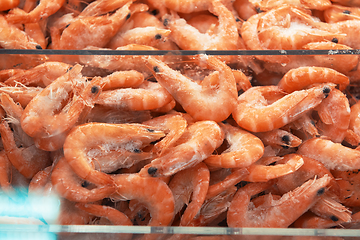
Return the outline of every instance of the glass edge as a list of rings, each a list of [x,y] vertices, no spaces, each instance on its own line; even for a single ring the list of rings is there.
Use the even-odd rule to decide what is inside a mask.
[[[41,50],[33,49],[0,49],[0,55],[10,54],[11,55],[15,54],[30,55],[98,55],[136,55],[140,56],[153,55],[197,55],[201,54],[212,55],[249,55],[247,56],[256,55],[360,55],[360,49],[340,49],[318,50],[57,50],[45,49]]]
[[[161,227],[139,226],[115,226],[93,225],[31,225],[9,224],[0,225],[0,233],[8,232],[17,233],[15,232],[54,233],[121,233],[144,234],[186,234],[209,235],[225,235],[270,236],[312,236],[343,237],[360,237],[360,230],[354,229],[302,229],[280,228],[238,228],[216,227]]]

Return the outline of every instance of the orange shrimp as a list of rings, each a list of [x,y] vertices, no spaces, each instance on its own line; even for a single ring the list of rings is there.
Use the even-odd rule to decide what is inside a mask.
[[[39,4],[31,11],[28,13],[21,11],[19,11],[20,9],[15,8],[11,10],[7,16],[7,21],[11,23],[35,23],[39,21],[40,20],[45,19],[57,12],[64,4],[66,0],[51,0],[53,1],[45,0],[40,0]]]
[[[174,98],[184,109],[188,113],[196,120],[212,120],[218,122],[222,121],[228,118],[235,106],[237,93],[234,76],[230,68],[223,62],[216,57],[208,56],[197,56],[197,60],[204,63],[209,68],[216,71],[210,75],[211,78],[204,79],[200,85],[194,82],[189,78],[174,70],[163,62],[154,58],[149,58],[148,62],[157,80]],[[217,81],[213,82],[210,80],[214,80],[214,75]]]
[[[360,48],[360,45],[358,41],[357,42],[357,37],[360,30],[359,21],[360,20],[348,20],[346,21],[342,21],[331,24],[331,27],[335,29],[341,33],[341,34],[345,34],[347,36],[341,42],[339,39],[339,43],[346,45],[354,49],[356,49]]]
[[[3,0],[2,2],[1,0],[0,7],[0,11],[6,11],[16,7],[20,4],[20,0]]]
[[[320,85],[306,90],[296,91],[281,98],[268,106],[268,101],[266,98],[269,96],[281,96],[285,94],[281,89],[276,86],[266,86],[254,87],[248,90],[239,96],[237,105],[232,114],[233,117],[239,126],[249,131],[256,132],[264,132],[283,127],[287,124],[295,120],[310,110],[318,105],[327,97],[334,87],[333,85],[330,84]]]
[[[163,131],[158,131],[154,128],[149,126],[136,124],[116,124],[94,123],[88,123],[76,127],[72,129],[66,138],[63,148],[65,157],[68,162],[75,173],[83,179],[98,185],[113,184],[113,177],[101,171],[111,172],[127,165],[128,167],[134,164],[134,161],[147,159],[151,157],[150,153],[140,150],[144,147],[164,136]],[[122,161],[117,161],[119,159]]]
[[[350,118],[349,129],[353,131],[356,135],[360,136],[360,101],[358,101],[358,102],[351,106],[350,111]]]
[[[41,92],[42,92],[43,88],[39,87],[28,87],[24,86],[18,87],[6,87],[2,86],[4,87],[0,87],[0,93],[5,93],[9,95],[14,101],[19,103],[21,106],[26,107],[31,100]]]
[[[87,17],[92,16],[98,16],[106,14],[110,12],[112,12],[122,7],[126,4],[130,2],[133,2],[133,0],[96,0],[98,1],[93,1],[83,9],[79,15],[78,14],[79,18]]]
[[[265,190],[269,187],[269,183],[255,183],[249,184],[244,187],[239,189],[231,202],[227,215],[227,222],[229,227],[280,227],[284,228],[290,225],[313,205],[319,197],[324,194],[326,187],[331,178],[326,175],[323,177],[318,179],[310,180],[294,190],[285,194],[278,200],[274,200],[271,205],[264,208],[260,206],[249,210],[250,197]]]
[[[263,143],[265,146],[269,145],[276,148],[285,148],[283,149],[298,147],[302,142],[302,140],[295,135],[290,132],[280,129],[276,129],[266,132],[256,133],[255,135],[260,138]]]
[[[166,136],[154,145],[151,151],[156,154],[154,156],[162,156],[165,152],[176,144],[176,142],[182,135],[186,130],[188,124],[185,118],[178,114],[165,114],[167,115],[160,116],[149,120],[142,123],[143,124],[158,128],[166,134]]]
[[[240,18],[246,21],[248,19],[252,16],[257,14],[258,13],[256,10],[255,6],[248,0],[235,0],[235,2],[233,4],[234,9],[235,9],[238,14]]]
[[[156,109],[162,107],[171,102],[173,98],[168,91],[158,83],[149,81],[145,81],[136,88],[124,88],[105,91],[102,92],[96,102],[98,104],[107,107],[115,108],[128,111],[139,111]]]
[[[208,33],[209,35],[214,34],[214,31],[215,29],[218,25],[218,18],[209,13],[206,13],[202,14],[196,15],[187,20],[187,24],[188,24],[192,26],[199,30],[199,32],[203,34]]]
[[[167,184],[160,179],[156,178],[144,178],[137,174],[119,174],[112,176],[115,180],[117,188],[116,192],[111,197],[114,201],[121,200],[127,200],[136,199],[140,202],[144,204],[149,211],[151,216],[151,219],[148,225],[151,226],[165,226],[170,225],[174,217],[174,207],[175,203],[173,195],[170,189]]]
[[[82,76],[81,71],[83,67],[79,65],[76,65],[65,74],[58,78],[49,85],[40,93],[34,97],[30,103],[26,107],[21,117],[21,125],[24,131],[31,137],[51,137],[69,131],[77,121],[80,115],[86,106],[93,106],[95,99],[99,96],[101,89],[99,85],[100,79],[95,79],[86,85],[85,78]],[[69,93],[73,92],[74,94],[70,102],[63,106],[63,102],[69,99]],[[77,88],[82,88],[78,94],[76,92]],[[45,101],[47,104],[43,105]]]
[[[331,6],[324,11],[324,18],[327,23],[333,23],[341,21],[352,20],[357,19],[355,20],[360,20],[360,11],[358,7],[349,7],[335,4],[331,4],[333,5]]]
[[[341,202],[345,205],[351,207],[356,207],[360,206],[359,190],[359,170],[357,169],[358,170],[341,171],[333,170],[332,173],[336,181],[339,186],[340,191],[339,196]]]
[[[322,229],[326,229],[338,226],[340,226],[345,222],[339,220],[335,221],[336,217],[334,220],[320,217],[310,212],[306,212],[295,221],[293,225],[296,228],[309,228]]]
[[[102,89],[103,91],[108,90],[110,90],[118,88],[128,88],[133,87],[131,88],[137,87],[143,83],[144,82],[144,78],[143,74],[137,71],[133,70],[128,70],[130,71],[116,71],[102,78]]]
[[[117,10],[114,14],[110,15],[106,15],[95,17],[90,17],[78,18],[71,22],[69,26],[63,31],[59,40],[59,49],[83,49],[88,46],[104,47],[117,32],[121,27],[126,20],[130,17],[131,13],[129,7],[131,3],[129,2],[124,5],[124,6]]]
[[[77,202],[81,202],[85,203],[98,201],[110,196],[110,195],[116,191],[115,186],[106,185],[102,185],[94,187],[90,189],[86,188],[86,182],[82,179],[76,175],[64,157],[62,157],[56,164],[53,168],[51,175],[51,181],[54,189],[63,197],[71,201]]]
[[[347,133],[349,127],[350,119],[350,108],[348,99],[344,93],[337,89],[333,89],[333,90],[326,99],[324,99],[322,103],[315,108],[321,120],[317,124],[317,126],[321,135],[326,136],[334,142],[341,143],[344,139]]]
[[[26,70],[22,69],[2,69],[4,70],[0,70],[0,82],[4,82],[5,81],[11,77],[15,76],[15,75],[23,73]]]
[[[218,155],[213,155],[204,160],[207,165],[211,167],[234,168],[239,168],[248,167],[262,157],[264,153],[264,146],[261,140],[257,137],[252,134],[237,127],[227,124],[219,123],[220,127],[222,128],[225,133],[225,138],[230,146],[230,147]]]
[[[60,62],[46,62],[28,70],[26,70],[21,74],[17,74],[7,79],[4,83],[9,86],[15,86],[20,85],[22,86],[45,87],[59,77],[63,75],[68,71],[71,66],[68,64]]]
[[[51,161],[49,157],[49,153],[44,151],[39,150],[35,145],[30,145],[32,146],[22,148],[16,145],[13,133],[10,128],[6,121],[2,121],[0,125],[0,131],[3,144],[6,154],[9,159],[14,167],[24,176],[29,179],[30,179],[39,171],[50,165]]]
[[[172,16],[166,16],[163,24],[171,30],[171,36],[174,41],[181,49],[186,50],[233,50],[237,49],[237,44],[239,36],[237,29],[236,21],[233,15],[224,5],[220,0],[214,0],[209,2],[209,11],[215,15],[219,17],[219,22],[218,26],[215,31],[212,35],[200,33],[198,29],[188,24],[185,20],[178,17],[173,14]]]
[[[189,13],[196,12],[205,11],[207,10],[210,3],[210,1],[206,0],[188,0],[182,1],[162,0],[148,0],[149,3],[155,7],[159,9],[160,9],[164,7],[180,13]]]
[[[196,165],[211,155],[214,150],[222,144],[224,137],[224,133],[217,123],[212,121],[198,121],[188,127],[175,144],[175,146],[171,148],[163,155],[152,160],[151,163],[146,165],[139,173],[142,176],[153,176],[151,177],[168,176],[172,175],[177,172]]]
[[[335,143],[330,140],[319,138],[313,138],[308,140],[307,140],[301,144],[297,152],[298,154],[315,159],[324,164],[327,169],[333,170],[346,171],[351,170],[355,170],[360,168],[360,151],[347,147],[339,143]]]
[[[11,183],[12,173],[12,165],[7,156],[5,151],[3,150],[1,151],[0,152],[0,182],[1,190],[5,192],[12,190],[13,190]]]
[[[262,11],[268,11],[272,9],[276,8],[279,6],[285,6],[283,5],[292,6],[306,8],[318,10],[324,10],[331,6],[331,4],[330,0],[319,0],[315,1],[303,0],[264,0],[266,1],[260,0],[249,0],[254,6]]]
[[[283,90],[288,93],[294,92],[295,91],[304,89],[309,86],[316,83],[326,83],[330,82],[339,85],[339,90],[344,91],[349,84],[349,78],[343,74],[340,73],[335,70],[329,68],[319,67],[300,67],[298,68],[292,69],[285,74],[282,78],[277,85]]]
[[[185,203],[187,206],[184,212],[181,216],[180,226],[187,226],[190,222],[196,216],[205,200],[209,185],[210,173],[205,163],[200,162],[200,163],[190,168],[185,169],[175,174],[169,184],[169,188],[170,188],[174,196],[175,202],[175,213],[176,215],[183,207]],[[191,193],[192,195],[191,200],[189,202]]]
[[[273,157],[267,158],[263,158],[253,164],[246,169],[250,172],[244,179],[245,181],[254,182],[266,182],[272,179],[275,179],[292,173],[298,170],[304,163],[303,159],[300,155],[296,154],[288,154],[282,157],[283,161],[281,164],[271,165],[269,166],[265,163],[270,160],[272,162]],[[279,157],[274,157],[277,158]]]

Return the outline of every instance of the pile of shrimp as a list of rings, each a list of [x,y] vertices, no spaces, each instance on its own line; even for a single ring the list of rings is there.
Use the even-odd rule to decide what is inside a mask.
[[[359,89],[360,71],[358,55],[258,56],[162,55],[144,56],[134,55],[3,55],[0,61],[0,135],[0,185],[3,192],[11,193],[16,187],[25,187],[29,194],[58,195],[62,205],[55,224],[72,225],[96,224],[109,225],[188,226],[204,226],[294,228],[358,228],[360,221],[360,93]],[[189,1],[163,0],[98,0],[94,1],[64,0],[1,0],[0,6],[0,47],[4,49],[129,50],[303,50],[324,49],[333,51],[359,48],[360,16],[360,1],[212,0]],[[173,235],[173,239],[199,239],[195,236]],[[143,238],[155,239],[162,237],[153,233]],[[131,239],[132,234],[122,236]]]

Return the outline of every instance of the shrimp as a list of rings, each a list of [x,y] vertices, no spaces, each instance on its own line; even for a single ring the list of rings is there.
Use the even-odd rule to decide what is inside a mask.
[[[326,229],[338,226],[340,226],[344,223],[343,221],[328,219],[322,218],[310,212],[306,212],[295,221],[293,225],[296,228],[311,228],[322,229]]]
[[[0,152],[0,182],[1,190],[5,192],[13,190],[11,183],[12,173],[12,165],[7,156],[5,151],[3,150],[1,151]]]
[[[351,106],[350,111],[350,115],[349,130],[352,130],[356,135],[360,136],[360,101],[358,101],[358,102]]]
[[[300,155],[296,154],[288,154],[282,157],[284,159],[283,163],[274,165],[267,166],[267,164],[262,163],[272,159],[265,158],[261,159],[257,162],[246,168],[250,173],[245,177],[244,181],[255,182],[266,182],[272,179],[278,178],[282,176],[290,174],[298,170],[304,163],[303,159]]]
[[[26,70],[21,74],[17,74],[7,79],[4,83],[9,86],[15,86],[20,85],[22,86],[45,87],[59,77],[63,75],[68,71],[71,66],[68,64],[60,62],[46,62],[28,70]]]
[[[336,181],[339,186],[340,191],[339,196],[341,202],[347,206],[353,207],[357,207],[360,206],[359,193],[358,195],[359,191],[358,189],[360,185],[359,184],[359,171],[358,169],[356,170],[343,171],[333,170],[332,173],[333,175],[336,180]]]
[[[6,121],[2,121],[0,125],[0,131],[3,144],[6,154],[9,159],[14,167],[26,178],[30,179],[39,171],[43,169],[51,164],[51,159],[50,161],[49,153],[44,151],[39,150],[34,144],[28,147],[21,148],[16,145],[13,133],[10,128]]]
[[[200,33],[204,34],[206,33],[210,35],[214,34],[214,31],[217,26],[218,28],[218,18],[208,13],[204,13],[204,14],[195,15],[188,20],[187,23],[188,24],[194,27],[199,30]]]
[[[41,92],[42,92],[43,88],[39,87],[25,87],[27,86],[8,87],[2,86],[4,87],[0,87],[0,93],[5,93],[9,95],[14,101],[19,103],[21,106],[26,107],[31,100]]]
[[[324,10],[331,6],[332,3],[328,0],[319,0],[315,1],[303,0],[268,0],[264,1],[260,0],[249,0],[249,2],[253,4],[255,8],[259,9],[262,11],[268,11],[272,9],[276,8],[279,6],[283,6],[285,5],[312,9],[315,10]]]
[[[115,89],[120,88],[128,88],[132,87],[133,88],[137,87],[143,83],[144,81],[144,75],[141,73],[137,71],[133,70],[128,70],[130,71],[116,71],[111,74],[106,76],[102,78],[102,89],[103,91]]]
[[[223,62],[215,57],[209,56],[200,56],[196,58],[201,62],[204,62],[208,68],[215,70],[210,76],[209,78],[203,80],[200,85],[192,81],[187,77],[177,71],[172,69],[163,62],[154,58],[148,58],[148,62],[156,79],[174,98],[184,109],[188,113],[196,120],[212,120],[218,122],[222,121],[228,118],[235,106],[237,93],[234,76],[230,68]],[[214,80],[214,73],[215,75],[216,81],[214,82],[210,80]],[[226,103],[225,107],[223,103]]]
[[[219,17],[219,22],[218,26],[215,31],[213,35],[199,33],[199,30],[186,23],[185,20],[173,15],[165,17],[164,24],[167,28],[168,26],[171,31],[171,36],[173,40],[181,49],[186,50],[233,50],[237,49],[237,44],[239,36],[237,29],[236,21],[233,15],[224,5],[220,0],[213,0],[209,6],[209,11],[215,15]]]
[[[290,225],[313,205],[314,205],[319,196],[323,195],[326,187],[330,180],[329,176],[325,175],[324,177],[307,181],[302,185],[294,190],[285,194],[278,200],[274,200],[270,206],[266,206],[264,207],[260,206],[256,208],[249,209],[250,197],[264,190],[268,187],[269,183],[255,183],[249,184],[244,187],[239,189],[231,202],[227,215],[227,222],[229,227],[271,227],[284,228]]]
[[[254,87],[241,94],[238,98],[237,105],[232,114],[233,117],[239,126],[249,131],[256,132],[265,132],[282,127],[298,118],[321,103],[323,99],[327,97],[334,87],[332,84],[324,84],[306,90],[296,91],[283,97],[269,105],[266,98],[268,96],[280,96],[284,94],[282,90],[276,86],[268,86]]]
[[[256,133],[255,135],[260,138],[263,143],[265,146],[269,145],[276,148],[285,148],[283,149],[298,147],[302,142],[302,140],[290,132],[280,129],[276,129],[266,132]]]
[[[158,1],[160,0],[148,0],[149,3],[155,7],[159,9],[160,9],[164,7],[180,13],[188,13],[205,11],[207,10],[210,3],[210,1],[206,0],[187,0],[179,2],[179,1],[164,0]]]
[[[287,72],[282,78],[277,85],[283,90],[288,93],[294,92],[295,91],[304,89],[309,86],[316,83],[325,83],[330,82],[339,85],[339,90],[344,91],[349,84],[349,78],[345,75],[335,70],[329,68],[319,67],[298,67],[300,68],[293,69]]]
[[[130,2],[131,2],[132,4],[133,0],[98,0],[92,2],[84,8],[78,16],[80,18],[88,17],[93,16],[98,16],[106,14],[114,11]]]
[[[145,81],[136,88],[126,88],[103,91],[95,103],[103,106],[129,111],[139,111],[156,109],[162,107],[171,102],[173,98],[168,91],[158,83],[149,81]]]
[[[99,96],[101,89],[99,85],[101,79],[95,79],[85,86],[85,78],[81,75],[82,66],[76,65],[65,74],[58,78],[49,85],[40,93],[34,97],[30,103],[26,107],[21,117],[21,125],[24,131],[31,137],[51,137],[69,131],[77,121],[80,115],[86,106],[91,106],[94,104],[94,100]],[[62,106],[62,102],[69,99],[69,93],[74,91],[81,86],[84,87],[79,94],[75,93],[70,102],[64,107]],[[45,101],[47,104],[43,105]]]
[[[35,23],[47,18],[55,13],[64,5],[65,1],[66,0],[40,0],[39,4],[31,11],[28,13],[21,11],[19,11],[20,9],[15,8],[10,11],[7,15],[7,21],[14,24],[19,23]]]
[[[4,82],[11,77],[12,77],[18,74],[21,74],[26,70],[22,69],[3,69],[5,70],[0,70],[0,82]]]
[[[0,11],[6,11],[16,7],[20,4],[20,0],[2,0],[0,4]]]
[[[163,155],[152,160],[150,164],[145,165],[139,173],[142,177],[149,176],[156,177],[165,176],[169,176],[187,168],[194,166],[201,162],[212,154],[212,152],[222,144],[224,137],[224,133],[217,123],[212,121],[198,121],[188,127],[175,144],[175,146],[171,148]]]
[[[360,20],[360,11],[358,7],[348,7],[335,4],[334,4],[328,8],[324,11],[324,18],[327,23],[333,23],[341,21],[352,20],[357,19],[355,20]]]
[[[105,185],[100,185],[90,189],[86,188],[86,182],[77,175],[72,169],[63,156],[53,168],[51,175],[51,181],[54,189],[63,197],[71,201],[77,202],[81,202],[85,203],[98,201],[110,196],[110,195],[116,191],[115,186]]]
[[[323,136],[329,137],[333,142],[340,143],[344,140],[348,130],[350,121],[350,109],[349,102],[345,94],[343,94],[339,89],[334,89],[329,95],[322,103],[315,108],[316,109],[321,120],[317,124],[318,129]]]
[[[119,9],[113,14],[109,16],[107,15],[95,17],[90,17],[78,18],[71,22],[69,26],[63,31],[59,40],[59,49],[83,49],[88,46],[104,47],[117,32],[128,18],[130,17],[131,13],[129,7],[131,3],[129,2]]]
[[[164,136],[163,132],[149,126],[136,124],[116,124],[94,123],[88,123],[73,128],[67,136],[63,146],[65,158],[75,173],[83,179],[98,185],[110,184],[114,184],[113,177],[101,171],[113,172],[119,168],[133,165],[136,160],[142,160],[150,158],[151,154],[142,151],[141,149],[156,140]],[[95,162],[101,165],[97,167],[97,171]],[[103,162],[105,168],[101,168]]]
[[[174,217],[174,207],[175,203],[173,195],[170,189],[166,183],[159,179],[155,178],[144,178],[137,174],[119,174],[112,176],[115,180],[117,188],[116,193],[112,194],[111,197],[114,201],[121,200],[127,200],[136,199],[140,202],[144,204],[149,211],[151,216],[151,219],[148,225],[151,226],[165,226],[170,225]]]
[[[235,9],[238,14],[240,18],[246,21],[248,19],[252,16],[257,14],[258,13],[256,10],[255,6],[248,0],[235,0],[235,2],[233,4],[234,9]]]
[[[176,143],[176,142],[182,135],[186,130],[188,124],[186,120],[183,116],[176,114],[165,114],[167,115],[160,116],[149,120],[142,123],[143,124],[159,128],[161,130],[167,135],[154,145],[151,151],[156,155],[154,156],[160,156],[164,154],[167,150],[172,148]]]
[[[330,140],[326,139],[318,138],[314,138],[307,140],[301,144],[297,152],[297,153],[317,160],[325,165],[325,167],[331,170],[337,170],[342,171],[355,170],[360,168],[360,151],[347,147],[339,143],[335,143]]]
[[[225,133],[225,138],[230,146],[230,147],[218,155],[213,155],[204,160],[207,165],[211,167],[234,168],[239,168],[248,167],[262,157],[264,153],[264,146],[261,140],[257,137],[252,134],[237,127],[227,124],[219,123],[220,127],[222,128]]]

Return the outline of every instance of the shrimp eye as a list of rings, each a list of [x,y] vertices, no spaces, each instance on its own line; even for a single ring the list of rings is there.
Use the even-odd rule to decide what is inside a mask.
[[[327,87],[327,86],[323,88],[323,92],[325,95],[325,97],[328,97],[328,95],[330,92],[331,91],[329,87]]]
[[[65,29],[69,27],[70,25],[71,24],[67,24],[65,27]]]
[[[335,222],[339,220],[339,218],[333,215],[333,216],[330,217],[331,220]]]
[[[344,10],[343,13],[344,14],[350,15],[352,13],[348,10]]]
[[[126,20],[127,20],[131,17],[131,13],[130,13],[126,16]]]
[[[80,185],[84,188],[85,188],[89,186],[90,185],[89,182],[85,181]]]
[[[36,45],[36,49],[41,49],[43,48],[39,45]]]
[[[135,153],[141,153],[141,150],[136,148],[132,151]]]
[[[92,86],[91,90],[92,91],[90,92],[94,94],[99,92],[100,88],[99,86]]]
[[[289,146],[285,145],[280,146],[284,149],[289,149]]]
[[[155,16],[160,12],[156,9],[155,9],[151,11],[151,14]]]
[[[240,22],[241,21],[237,16],[235,20],[237,21],[235,22]]]
[[[264,12],[258,7],[255,8],[255,9],[257,13],[259,13]]]
[[[161,72],[160,71],[158,66],[154,66],[153,68],[154,72],[159,73],[157,72]]]
[[[161,34],[156,34],[155,37],[156,40],[158,40],[162,38]]]
[[[282,135],[282,140],[283,142],[288,144],[290,141],[290,137],[288,135],[284,135],[283,137]]]
[[[151,129],[147,129],[148,132],[154,132],[156,130]]]
[[[153,167],[149,167],[148,172],[149,175],[154,176],[157,171],[157,168]]]
[[[164,19],[163,24],[164,26],[168,26],[169,22],[169,19]]]
[[[337,38],[333,38],[331,41],[334,43],[338,43],[338,39]]]
[[[320,188],[317,192],[318,197],[319,196],[323,194],[324,194],[325,190],[324,186],[323,188]]]

